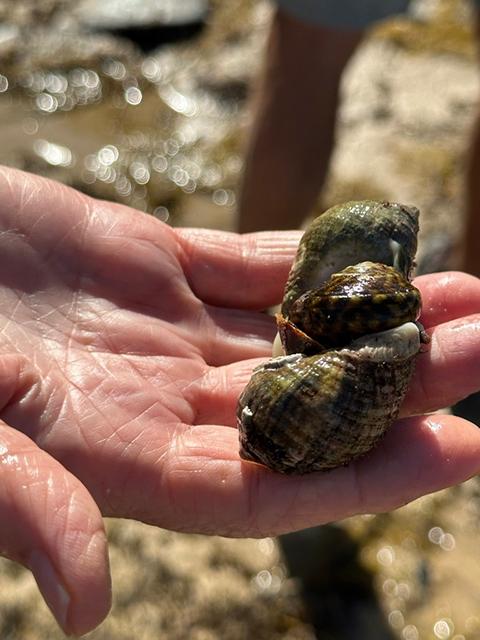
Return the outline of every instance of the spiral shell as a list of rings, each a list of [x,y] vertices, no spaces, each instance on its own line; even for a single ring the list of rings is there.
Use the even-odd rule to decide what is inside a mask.
[[[242,458],[260,463],[282,473],[304,473],[330,469],[346,464],[368,452],[379,440],[396,417],[409,385],[422,338],[417,319],[420,309],[420,293],[409,281],[414,262],[418,224],[418,210],[393,203],[365,201],[348,203],[334,207],[315,220],[303,236],[285,291],[282,312],[277,318],[285,355],[272,359],[256,369],[240,398],[237,413],[240,438],[240,454]]]
[[[302,237],[295,260],[289,275],[282,304],[282,315],[288,315],[291,304],[304,292],[324,282],[333,274],[349,266],[368,261],[392,266],[409,278],[412,272],[417,245],[418,223],[418,209],[395,203],[368,201],[360,201],[334,206],[313,221]]]

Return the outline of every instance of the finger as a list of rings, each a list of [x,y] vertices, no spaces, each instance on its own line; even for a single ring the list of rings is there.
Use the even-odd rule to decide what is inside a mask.
[[[0,546],[2,554],[30,568],[45,600],[60,626],[68,633],[83,634],[97,626],[109,612],[111,595],[105,533],[99,509],[83,485],[57,462],[24,435],[0,422],[0,520],[2,524],[0,531]]]
[[[425,352],[418,354],[416,368],[401,413],[405,415],[433,411],[453,404],[480,389],[480,313],[446,322],[436,327],[431,331],[431,341]]]
[[[422,296],[422,314],[420,320],[424,326],[428,327],[471,314],[480,313],[480,279],[465,273],[457,272],[446,272],[421,276],[414,280],[414,284],[420,289]]]
[[[212,305],[253,309],[264,309],[281,301],[287,276],[296,251],[301,232],[265,232],[242,235],[217,231],[192,229],[176,229],[183,251],[183,269],[193,291],[202,300]]]
[[[198,341],[198,346],[207,364],[214,366],[220,366],[248,358],[261,357],[269,357],[272,352],[272,345],[276,332],[276,324],[274,318],[265,313],[212,307],[206,304],[203,320],[194,333],[193,342]]]
[[[1,282],[9,287],[31,292],[33,285],[43,292],[52,282],[56,289],[67,287],[77,289],[80,285],[86,298],[92,296],[112,302],[116,305],[155,314],[160,306],[164,309],[178,308],[191,293],[178,268],[178,250],[176,234],[171,227],[150,216],[123,205],[91,198],[69,187],[48,179],[5,167],[0,167],[0,201],[2,205],[0,227],[8,230],[8,236],[2,244],[2,275]]]
[[[238,460],[238,438],[235,430],[210,426],[198,427],[186,433],[177,442],[175,453],[168,459],[168,500],[159,496],[156,502],[165,510],[161,515],[162,521],[172,528],[180,526],[187,530],[235,536],[260,537],[279,534],[333,521],[357,514],[381,512],[397,508],[421,496],[467,480],[480,471],[480,430],[469,422],[446,414],[405,419],[394,424],[378,447],[356,463],[332,471],[296,477],[277,474],[259,465]]]
[[[451,405],[480,389],[480,314],[450,321],[433,328],[430,333],[431,341],[425,350],[418,355],[415,370],[407,396],[401,410],[402,416],[434,411]],[[196,412],[195,424],[215,424],[235,426],[236,422],[235,414],[238,398],[248,382],[253,368],[266,360],[258,358],[232,364],[228,366],[209,369],[189,390],[189,399]]]
[[[189,387],[186,392],[186,398],[196,413],[192,423],[196,425],[211,424],[222,425],[232,427],[236,426],[236,412],[239,395],[247,384],[251,376],[253,368],[264,362],[265,357],[243,361],[225,366],[208,368],[202,377],[198,378],[196,382]]]

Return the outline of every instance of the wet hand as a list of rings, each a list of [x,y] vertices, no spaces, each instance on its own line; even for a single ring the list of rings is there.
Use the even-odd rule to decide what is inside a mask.
[[[428,352],[419,356],[416,375],[404,409],[405,417],[395,424],[377,449],[356,464],[328,473],[294,478],[277,475],[260,466],[239,460],[235,419],[236,403],[253,367],[269,355],[275,331],[274,321],[261,311],[280,301],[299,233],[265,233],[246,236],[201,230],[175,230],[144,214],[119,205],[94,200],[61,185],[8,169],[0,170],[0,460],[1,464],[0,513],[5,524],[0,533],[0,547],[8,556],[30,567],[59,623],[70,632],[83,633],[97,625],[109,611],[110,591],[105,537],[101,515],[127,517],[178,530],[238,536],[272,535],[342,518],[352,514],[389,510],[424,494],[464,480],[478,472],[480,465],[480,431],[471,424],[449,415],[412,416],[450,404],[478,389],[480,376],[480,281],[460,273],[426,276],[416,280],[424,295],[424,323],[433,338]]]

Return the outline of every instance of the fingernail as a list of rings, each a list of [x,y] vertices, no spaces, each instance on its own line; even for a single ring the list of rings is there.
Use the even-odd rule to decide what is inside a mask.
[[[34,550],[29,557],[28,565],[34,576],[44,598],[48,606],[62,628],[65,628],[70,601],[70,597],[66,589],[62,584],[56,571],[50,561],[47,555],[40,551]]]

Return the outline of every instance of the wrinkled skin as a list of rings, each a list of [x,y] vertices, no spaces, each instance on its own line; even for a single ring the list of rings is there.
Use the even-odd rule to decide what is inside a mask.
[[[0,521],[0,547],[5,555],[31,568],[50,607],[65,630],[79,634],[95,627],[107,613],[111,597],[102,515],[133,518],[172,529],[238,536],[265,536],[291,531],[355,514],[390,510],[419,496],[469,478],[480,470],[480,430],[463,420],[445,415],[407,417],[394,424],[378,448],[359,462],[331,472],[291,479],[239,459],[235,415],[236,402],[254,367],[269,356],[276,323],[260,311],[280,300],[300,233],[264,233],[245,236],[198,230],[175,230],[146,215],[119,205],[98,201],[46,180],[4,168],[0,172]],[[480,281],[462,273],[423,276],[415,281],[423,297],[423,323],[432,336],[430,352],[419,356],[417,369],[402,415],[423,413],[454,402],[477,389],[480,376]],[[55,576],[64,591],[55,586]]]

